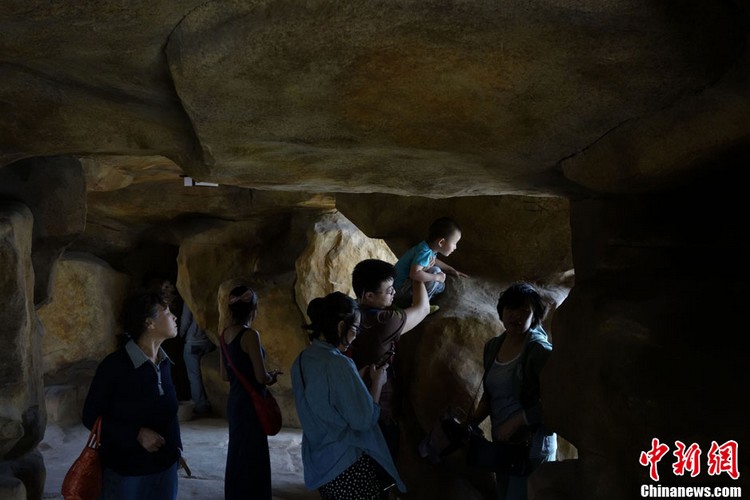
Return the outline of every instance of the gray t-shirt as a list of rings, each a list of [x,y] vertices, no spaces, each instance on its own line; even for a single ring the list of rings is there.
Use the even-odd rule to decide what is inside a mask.
[[[501,363],[496,360],[493,363],[488,374],[486,382],[486,389],[488,392],[490,404],[490,412],[492,431],[494,437],[498,428],[511,416],[518,412],[523,410],[523,407],[513,392],[513,378],[516,364],[520,362],[520,355],[507,363]]]

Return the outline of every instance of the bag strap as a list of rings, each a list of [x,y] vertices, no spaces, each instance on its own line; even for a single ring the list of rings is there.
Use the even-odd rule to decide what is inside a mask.
[[[476,401],[479,394],[479,392],[482,387],[484,381],[484,377],[479,383],[472,399],[470,410],[467,417],[467,421],[470,421],[474,414],[476,409]]]
[[[477,399],[479,392],[483,385],[489,373],[489,371],[493,364],[494,356],[485,365],[483,360],[483,373],[479,383],[473,397],[469,413],[468,414],[467,421],[470,421],[474,414],[476,409]],[[495,352],[495,357],[497,354]]]
[[[249,395],[258,394],[258,392],[255,388],[235,367],[229,354],[227,345],[224,338],[224,333],[223,331],[219,337],[220,343],[228,365],[231,369],[236,377],[241,383]],[[245,328],[239,333],[243,333],[247,331],[247,328]]]

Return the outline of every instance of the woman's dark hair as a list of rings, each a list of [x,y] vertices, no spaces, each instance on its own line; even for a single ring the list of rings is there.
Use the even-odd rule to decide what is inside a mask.
[[[500,295],[497,305],[497,310],[500,320],[503,321],[503,309],[507,307],[510,308],[520,308],[528,302],[532,309],[532,319],[531,328],[536,328],[545,317],[547,310],[547,305],[538,291],[531,283],[525,282],[515,282]]]
[[[258,296],[249,286],[241,285],[232,289],[229,295],[229,309],[233,324],[243,324],[257,311],[258,303]]]
[[[122,322],[125,332],[118,340],[119,345],[123,346],[127,341],[131,339],[137,342],[140,337],[146,329],[147,325],[146,320],[150,318],[155,318],[160,310],[166,308],[167,304],[163,295],[159,293],[146,292],[136,294],[129,297],[124,304],[122,315]]]
[[[359,309],[355,300],[342,292],[334,292],[324,297],[315,298],[308,304],[307,314],[311,322],[303,327],[310,332],[309,337],[311,341],[317,339],[322,336],[331,345],[338,346],[341,342],[341,335],[338,328],[339,321],[344,321],[348,327],[354,323]]]

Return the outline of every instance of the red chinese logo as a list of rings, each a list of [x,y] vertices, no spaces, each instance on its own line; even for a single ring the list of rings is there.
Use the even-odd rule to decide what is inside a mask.
[[[701,451],[699,446],[695,442],[686,448],[685,444],[680,441],[675,442],[676,449],[673,454],[677,459],[673,466],[673,473],[678,476],[683,476],[686,471],[691,471],[691,477],[697,476],[700,472],[700,459]]]
[[[719,446],[715,441],[712,441],[710,449],[707,455],[708,471],[708,475],[718,475],[725,471],[733,479],[739,479],[739,474],[737,460],[737,456],[738,442],[731,440]]]
[[[665,444],[661,444],[657,438],[652,438],[652,449],[646,452],[641,452],[639,463],[645,466],[650,465],[650,476],[652,480],[659,481],[659,477],[657,468],[657,464],[669,450],[669,447]]]
[[[731,440],[721,445],[712,440],[710,449],[706,456],[707,466],[709,475],[715,476],[725,472],[733,479],[738,479],[740,475],[738,468],[738,442]],[[677,476],[682,476],[689,471],[692,478],[699,475],[701,468],[700,463],[701,449],[697,443],[693,443],[689,447],[680,441],[676,441],[673,455],[677,458],[672,467],[673,473]],[[660,481],[657,467],[658,462],[669,452],[669,446],[660,442],[657,438],[653,438],[651,449],[640,453],[639,463],[644,466],[649,466],[649,475],[653,481]]]

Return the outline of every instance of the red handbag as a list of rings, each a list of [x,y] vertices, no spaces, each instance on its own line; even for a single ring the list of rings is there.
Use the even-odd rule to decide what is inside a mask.
[[[268,390],[265,391],[265,396],[258,391],[234,366],[228,351],[228,349],[222,333],[219,337],[220,341],[227,363],[252,399],[259,420],[262,428],[265,434],[271,436],[276,435],[280,430],[282,426],[282,417],[280,408],[272,393]]]
[[[87,443],[82,452],[69,469],[64,478],[62,485],[61,492],[65,500],[97,500],[102,492],[102,469],[98,449],[100,445],[101,425],[101,416],[96,419],[91,431]]]

